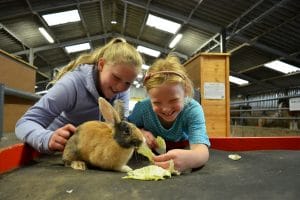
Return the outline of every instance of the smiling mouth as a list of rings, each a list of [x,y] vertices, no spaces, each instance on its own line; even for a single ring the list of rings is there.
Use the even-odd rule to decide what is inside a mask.
[[[117,91],[116,91],[112,88],[111,87],[111,92],[115,94],[119,92]]]
[[[162,116],[168,117],[172,117],[174,115],[175,111],[174,111],[170,114],[161,113],[164,115]]]
[[[111,97],[116,95],[117,94],[119,93],[115,91],[111,88],[110,87],[107,91],[109,96],[111,96]]]

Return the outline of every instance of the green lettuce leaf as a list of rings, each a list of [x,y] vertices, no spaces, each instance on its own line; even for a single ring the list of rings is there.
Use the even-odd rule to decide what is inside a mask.
[[[124,179],[129,179],[146,180],[153,180],[157,181],[158,180],[162,180],[166,178],[164,177],[171,177],[171,172],[158,166],[154,165],[148,165],[150,166],[142,167],[142,168],[131,171],[129,171],[125,177],[121,177]]]

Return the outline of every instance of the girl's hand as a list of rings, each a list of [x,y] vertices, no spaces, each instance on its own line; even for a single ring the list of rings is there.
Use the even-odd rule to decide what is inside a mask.
[[[208,147],[204,144],[191,144],[189,149],[174,149],[169,151],[165,154],[160,155],[158,156],[154,156],[153,158],[155,165],[157,165],[165,169],[168,169],[170,161],[173,160],[174,164],[174,167],[177,171],[182,172],[195,168],[201,167],[202,166],[208,161],[209,157],[209,152]]]
[[[190,162],[189,154],[188,151],[190,150],[178,149],[174,149],[169,151],[165,154],[160,155],[153,157],[154,163],[156,165],[161,167],[165,169],[168,169],[170,164],[170,162],[172,159],[174,163],[174,167],[177,171],[182,172],[190,168],[189,162]]]
[[[146,142],[149,148],[152,149],[156,148],[157,146],[157,144],[155,138],[152,133],[143,129],[141,129],[142,132],[146,140]]]
[[[56,130],[52,135],[49,141],[49,150],[54,151],[63,151],[66,143],[67,141],[76,130],[76,127],[71,124],[68,124]]]

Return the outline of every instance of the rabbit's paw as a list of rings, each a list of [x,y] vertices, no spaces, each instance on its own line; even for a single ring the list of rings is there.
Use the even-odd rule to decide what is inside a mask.
[[[86,166],[85,162],[81,161],[72,161],[71,163],[71,167],[76,170],[86,170]]]
[[[132,167],[131,169],[128,165],[125,165],[121,167],[120,171],[122,172],[126,172],[126,173],[130,171],[132,171]]]

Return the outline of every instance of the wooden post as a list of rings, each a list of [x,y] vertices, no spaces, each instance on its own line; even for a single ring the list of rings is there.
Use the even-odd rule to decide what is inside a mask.
[[[200,53],[195,56],[186,62],[184,65],[190,77],[193,82],[194,86],[200,93],[200,103],[203,108],[205,116],[207,130],[209,137],[226,137],[230,136],[230,95],[229,91],[230,87],[229,82],[229,54],[225,53]]]

